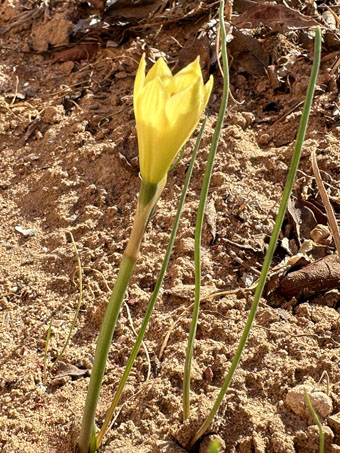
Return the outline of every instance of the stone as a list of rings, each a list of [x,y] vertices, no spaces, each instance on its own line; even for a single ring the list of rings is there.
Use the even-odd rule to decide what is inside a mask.
[[[304,391],[306,390],[308,393],[313,407],[319,416],[326,417],[331,414],[333,409],[332,402],[331,398],[324,393],[315,389],[315,388],[310,385],[299,385],[288,391],[285,401],[286,405],[297,415],[308,418],[311,416],[310,411],[305,401]]]
[[[333,428],[336,433],[339,434],[340,434],[340,411],[339,413],[332,415],[328,417],[328,424],[329,424],[331,428]]]
[[[74,24],[66,18],[65,14],[59,13],[61,14],[55,14],[52,19],[45,23],[39,22],[34,22],[32,26],[32,45],[34,50],[39,51],[44,51],[48,50],[49,45],[56,47],[68,44],[70,35],[74,28]]]

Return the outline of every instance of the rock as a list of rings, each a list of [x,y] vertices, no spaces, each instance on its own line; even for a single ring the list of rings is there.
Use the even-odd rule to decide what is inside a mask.
[[[308,407],[305,401],[304,391],[306,390],[308,393],[312,404],[317,414],[323,417],[326,417],[332,413],[332,402],[331,398],[324,393],[320,391],[315,390],[315,388],[310,385],[298,385],[287,393],[285,401],[286,405],[297,415],[304,417],[310,418],[311,415]]]
[[[255,115],[251,112],[242,112],[242,114],[246,121],[247,125],[248,126],[252,125],[255,121]]]
[[[14,227],[16,231],[23,235],[25,237],[31,237],[35,236],[36,230],[32,229],[26,229],[21,226],[22,225],[18,225]]]
[[[34,22],[32,26],[32,45],[34,50],[39,51],[45,51],[48,49],[49,45],[54,46],[59,46],[68,44],[69,40],[69,37],[73,30],[74,26],[72,22],[68,20],[64,14],[60,13],[55,15],[51,20],[45,23],[39,22]]]
[[[193,253],[194,251],[195,242],[193,238],[188,237],[180,239],[179,248],[182,253],[189,254]]]
[[[332,444],[331,447],[331,453],[340,453],[340,446],[335,444]]]
[[[265,133],[264,133],[260,135],[259,134],[258,141],[259,146],[265,146],[269,144],[271,138],[269,134]]]
[[[340,434],[340,412],[338,413],[333,415],[328,418],[328,422],[331,428],[333,428],[336,433],[339,434]]]

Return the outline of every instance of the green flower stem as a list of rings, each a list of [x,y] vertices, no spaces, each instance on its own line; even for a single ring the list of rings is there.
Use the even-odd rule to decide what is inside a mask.
[[[321,30],[317,26],[315,34],[314,61],[303,110],[296,141],[295,147],[282,198],[273,231],[263,265],[261,273],[247,321],[236,352],[228,373],[222,386],[215,402],[208,416],[191,441],[190,446],[192,447],[196,442],[206,431],[210,425],[216,413],[229,386],[240,359],[242,353],[249,335],[250,330],[260,301],[270,266],[276,247],[277,242],[282,225],[284,219],[288,201],[291,193],[299,163],[313,98],[320,63],[321,47]]]
[[[224,1],[221,0],[219,10],[219,17],[222,42],[222,54],[224,78],[224,85],[222,99],[216,126],[213,137],[203,181],[200,198],[199,206],[197,216],[195,234],[195,254],[194,258],[195,264],[195,299],[191,324],[189,333],[184,370],[183,389],[183,417],[185,421],[190,416],[190,376],[194,345],[194,341],[196,334],[199,311],[200,304],[201,272],[200,254],[201,244],[201,237],[203,218],[210,181],[213,166],[217,149],[219,139],[224,119],[227,105],[229,89],[229,77],[228,62],[226,50],[226,36],[224,20]]]
[[[96,409],[108,355],[115,327],[120,311],[122,302],[138,256],[140,246],[144,232],[152,211],[163,189],[166,180],[165,179],[158,184],[151,184],[142,180],[142,182],[135,219],[128,244],[123,255],[116,282],[108,303],[101,327],[97,343],[93,366],[87,395],[78,445],[78,449],[79,453],[88,453],[92,431],[94,426]]]
[[[195,160],[200,144],[206,121],[204,120],[199,133],[187,173],[173,226],[170,237],[160,272],[152,295],[149,302],[145,315],[136,340],[132,350],[130,356],[110,407],[107,413],[101,429],[97,437],[97,450],[100,446],[104,435],[108,428],[115,410],[119,401],[133,365],[138,353],[145,334],[146,330],[160,290],[169,261],[173,246],[175,240],[182,211],[192,173]]]

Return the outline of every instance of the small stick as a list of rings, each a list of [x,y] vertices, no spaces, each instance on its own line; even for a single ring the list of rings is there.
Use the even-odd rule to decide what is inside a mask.
[[[74,240],[74,238],[71,232],[69,232],[75,252],[78,264],[79,286],[79,293],[78,302],[72,323],[71,324],[69,332],[67,338],[61,351],[58,355],[56,359],[56,360],[52,366],[51,371],[53,370],[63,355],[68,345],[75,325],[79,312],[82,301],[83,288],[82,281],[82,267],[80,258],[76,244]]]
[[[325,369],[322,373],[320,378],[318,382],[318,385],[320,385],[323,379],[326,378],[327,392],[326,391],[327,396],[329,396],[330,390],[330,382],[328,373]]]
[[[320,173],[317,162],[315,151],[313,151],[311,155],[312,165],[313,170],[316,181],[320,195],[324,205],[328,219],[329,225],[334,241],[339,256],[340,258],[340,236],[339,229],[337,223],[332,205],[330,203],[329,198],[324,186]]]
[[[149,379],[151,374],[151,365],[150,356],[148,350],[144,341],[142,341],[142,346],[145,352],[146,357],[148,365],[148,369],[147,374],[145,381],[146,383]],[[124,304],[127,311],[129,321],[131,329],[136,337],[138,337],[138,335],[134,327],[133,321],[132,319],[130,310],[128,304],[125,302]]]

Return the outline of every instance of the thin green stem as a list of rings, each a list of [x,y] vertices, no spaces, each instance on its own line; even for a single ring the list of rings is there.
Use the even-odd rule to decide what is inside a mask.
[[[80,436],[78,445],[79,453],[88,453],[89,444],[95,419],[95,414],[108,354],[111,343],[114,330],[120,310],[122,301],[137,259],[124,255],[123,256],[117,279],[108,304],[101,327],[97,343],[93,366],[86,401]]]
[[[51,331],[52,326],[53,318],[51,317],[48,328],[46,337],[44,354],[43,371],[43,385],[46,385],[46,380],[47,362],[47,356],[49,343],[50,339]]]
[[[123,256],[115,285],[112,292],[103,320],[98,338],[92,371],[86,399],[78,446],[79,453],[88,453],[91,437],[93,433],[95,418],[95,414],[107,359],[108,354],[116,324],[120,311],[122,302],[137,259],[142,238],[152,210],[157,201],[164,186],[165,180],[158,184],[150,184],[142,180],[142,184],[135,218],[129,241]]]
[[[78,266],[79,289],[78,303],[76,309],[71,325],[69,331],[67,338],[61,351],[58,355],[54,363],[51,368],[51,372],[53,370],[63,355],[68,345],[79,313],[82,301],[83,288],[82,279],[82,267],[80,258],[78,250],[72,233],[69,232],[71,238],[72,244],[74,248],[77,260]]]
[[[226,48],[226,36],[224,20],[224,1],[222,0],[220,3],[219,15],[222,43],[221,47],[223,64],[224,78],[224,85],[222,99],[216,126],[213,137],[203,181],[200,197],[199,208],[198,208],[195,233],[195,251],[194,255],[195,267],[195,300],[188,340],[184,370],[183,391],[183,417],[185,421],[190,416],[190,376],[194,345],[194,341],[196,334],[200,303],[201,271],[201,261],[200,257],[201,243],[201,238],[203,219],[211,176],[221,131],[225,115],[227,105],[229,88],[229,77],[228,62]]]
[[[199,148],[206,121],[204,120],[199,133],[186,176],[180,200],[178,206],[168,245],[165,254],[162,265],[153,293],[151,297],[141,326],[139,332],[123,374],[110,407],[106,415],[103,425],[97,437],[97,450],[101,444],[104,435],[108,428],[115,410],[119,401],[133,365],[138,353],[145,334],[146,330],[160,290],[169,261],[176,236],[182,211],[190,181],[197,152]]]
[[[304,392],[305,400],[314,420],[314,421],[318,427],[319,431],[319,453],[324,453],[324,433],[322,425],[314,408],[312,404],[309,396],[306,390]]]
[[[315,34],[314,60],[310,79],[298,132],[294,151],[281,202],[266,255],[264,261],[261,273],[247,321],[236,352],[228,373],[218,395],[213,407],[206,419],[193,438],[190,445],[193,446],[196,442],[206,431],[210,425],[216,413],[229,386],[240,359],[248,337],[262,294],[270,266],[276,247],[277,242],[284,218],[288,202],[295,179],[298,167],[312,103],[320,63],[321,49],[321,30],[317,26]]]

